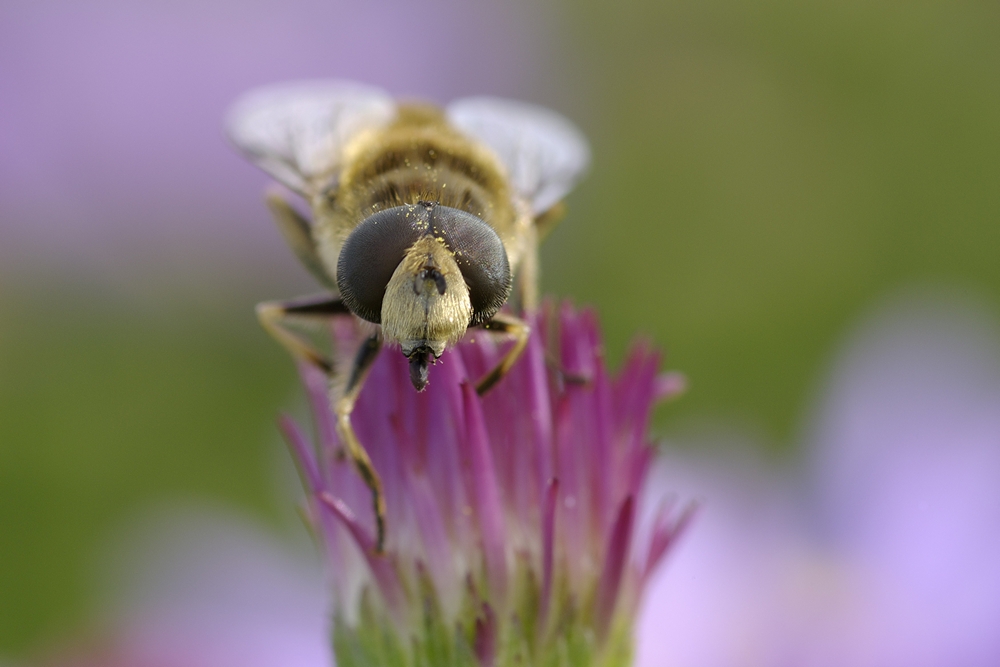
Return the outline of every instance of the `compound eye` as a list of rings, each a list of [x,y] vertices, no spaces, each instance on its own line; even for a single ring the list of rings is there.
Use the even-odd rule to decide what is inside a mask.
[[[450,250],[468,286],[473,313],[469,326],[479,325],[491,319],[507,300],[511,291],[512,280],[507,254],[502,242],[492,227],[477,216],[462,210],[441,206],[434,206],[430,212],[430,222],[435,235],[442,237]]]
[[[383,297],[389,281],[408,250],[428,229],[428,212],[424,207],[404,205],[381,211],[367,218],[354,229],[345,242],[338,259],[337,282],[344,303],[353,313],[370,322],[380,323]]]

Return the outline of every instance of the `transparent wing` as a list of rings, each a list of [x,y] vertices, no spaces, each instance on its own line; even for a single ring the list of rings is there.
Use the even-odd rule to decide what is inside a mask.
[[[447,107],[447,116],[456,127],[483,142],[494,150],[508,170],[508,175],[515,190],[529,202],[535,215],[544,212],[560,201],[572,188],[586,170],[590,160],[588,143],[581,133],[569,120],[550,110],[530,104],[497,98],[478,97],[456,100]]]
[[[396,105],[392,98],[380,89],[351,82],[319,80],[285,83],[254,89],[239,98],[227,114],[225,126],[229,139],[256,164],[283,184],[301,193],[308,193],[315,184],[324,184],[334,177],[340,165],[345,145],[360,131],[385,124],[395,116]]]

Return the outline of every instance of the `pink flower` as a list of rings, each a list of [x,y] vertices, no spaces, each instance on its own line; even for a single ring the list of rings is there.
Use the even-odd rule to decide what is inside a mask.
[[[595,315],[565,307],[532,319],[533,333],[523,357],[496,388],[480,399],[472,384],[500,360],[501,347],[491,336],[478,332],[433,367],[428,391],[418,394],[411,389],[406,358],[390,350],[382,354],[373,368],[352,416],[354,425],[383,481],[388,511],[386,555],[374,554],[374,521],[369,492],[340,450],[329,407],[326,379],[314,369],[302,368],[317,425],[314,445],[287,419],[282,426],[299,462],[308,495],[309,516],[325,552],[333,593],[333,643],[339,665],[563,664],[620,665],[630,664],[632,625],[644,585],[687,520],[663,505],[640,522],[640,495],[654,453],[646,431],[650,412],[667,380],[658,379],[659,356],[644,345],[636,346],[617,378],[605,370]],[[545,341],[554,341],[558,372],[546,358]],[[356,334],[340,329],[346,349]]]

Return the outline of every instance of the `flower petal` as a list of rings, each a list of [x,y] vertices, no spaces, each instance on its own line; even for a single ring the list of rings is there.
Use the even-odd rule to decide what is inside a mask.
[[[465,419],[467,431],[466,448],[472,483],[471,493],[477,518],[491,593],[502,599],[505,594],[507,575],[506,551],[505,547],[506,533],[503,510],[493,464],[492,457],[479,400],[474,387],[468,383],[463,383],[462,387]]]
[[[608,551],[599,581],[595,603],[596,626],[599,637],[606,636],[612,618],[614,614],[631,542],[634,519],[634,497],[630,495],[622,503],[613,526],[608,544]]]

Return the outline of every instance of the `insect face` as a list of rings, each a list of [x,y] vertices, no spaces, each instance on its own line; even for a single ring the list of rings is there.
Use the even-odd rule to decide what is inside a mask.
[[[462,337],[468,327],[489,321],[506,301],[511,291],[511,274],[505,249],[494,229],[471,213],[427,202],[398,206],[372,215],[356,227],[345,242],[338,261],[337,282],[343,301],[351,311],[366,320],[380,324],[386,341],[398,343],[411,362],[411,378],[418,391],[426,385],[428,362],[439,357],[447,347]]]

